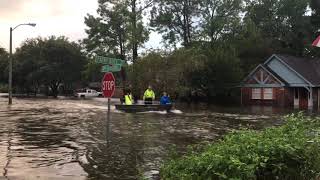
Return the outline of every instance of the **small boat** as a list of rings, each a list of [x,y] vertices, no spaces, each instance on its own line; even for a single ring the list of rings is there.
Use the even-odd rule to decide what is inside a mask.
[[[152,111],[165,111],[169,112],[171,110],[172,106],[172,104],[161,105],[159,104],[138,104],[128,105],[118,104],[114,107],[118,110],[129,113],[145,112]]]

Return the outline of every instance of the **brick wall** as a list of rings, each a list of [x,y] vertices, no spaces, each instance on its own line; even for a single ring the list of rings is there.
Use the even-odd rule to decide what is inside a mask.
[[[293,90],[292,90],[288,88],[273,88],[273,98],[272,100],[258,99],[251,99],[252,95],[252,88],[244,87],[242,89],[241,87],[242,99],[242,104],[245,105],[268,105],[284,107],[293,107]],[[263,89],[262,91],[262,99],[263,97]]]

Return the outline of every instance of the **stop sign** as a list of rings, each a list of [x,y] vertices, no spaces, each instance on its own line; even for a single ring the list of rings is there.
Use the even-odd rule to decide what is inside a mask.
[[[106,73],[103,78],[102,83],[102,90],[104,97],[105,97],[109,98],[113,96],[115,89],[115,79],[112,73]]]

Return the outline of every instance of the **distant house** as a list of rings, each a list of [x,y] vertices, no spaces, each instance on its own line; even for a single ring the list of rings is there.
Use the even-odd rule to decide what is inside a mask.
[[[320,59],[301,58],[287,55],[282,55],[274,54],[262,64],[258,65],[243,81],[241,88],[241,103],[244,105],[272,105],[284,107],[292,107],[304,109],[316,107],[320,108]]]

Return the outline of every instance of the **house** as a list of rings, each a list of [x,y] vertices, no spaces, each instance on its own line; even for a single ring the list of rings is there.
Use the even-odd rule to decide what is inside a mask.
[[[303,58],[286,55],[274,54],[262,64],[258,65],[243,81],[241,88],[241,103],[244,105],[271,105],[283,107],[293,107],[302,109],[320,108],[320,59]]]

